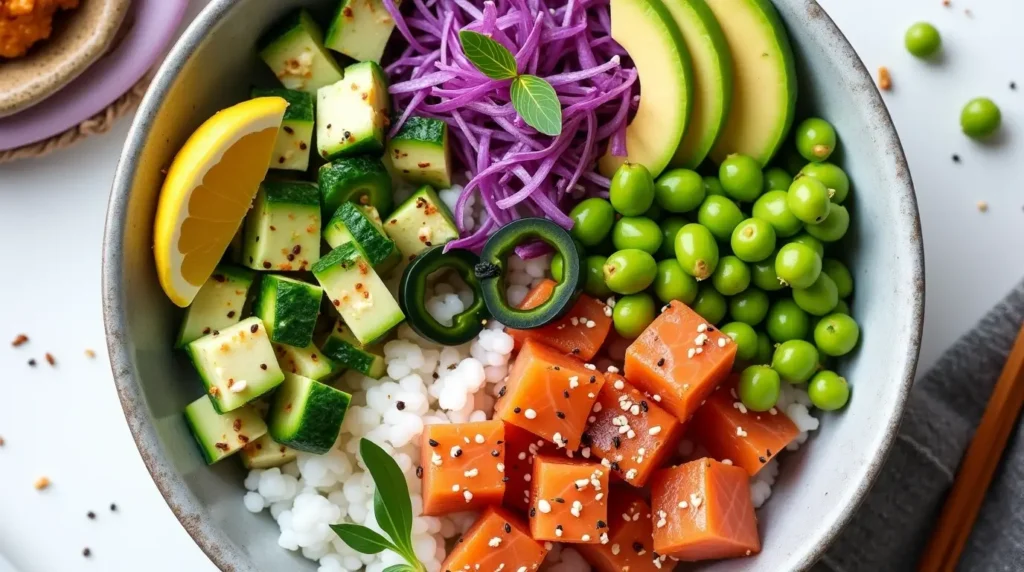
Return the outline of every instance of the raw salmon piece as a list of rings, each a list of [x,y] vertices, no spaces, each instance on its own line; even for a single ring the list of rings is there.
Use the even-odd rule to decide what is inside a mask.
[[[527,571],[532,572],[538,569],[547,552],[542,543],[531,539],[526,523],[517,515],[500,507],[492,506],[487,509],[479,519],[462,537],[452,550],[442,565],[441,570],[454,572],[471,571],[494,571],[498,570],[510,572]]]
[[[504,424],[498,420],[457,424],[437,424],[425,426],[422,437],[421,464],[423,471],[422,478],[423,514],[437,516],[468,510],[476,510],[501,503],[505,491],[504,472]]]
[[[578,446],[592,407],[606,379],[593,367],[532,339],[527,339],[519,353],[495,408],[495,417],[525,429],[553,443],[556,447],[574,451]]]
[[[611,470],[629,484],[639,487],[644,486],[653,472],[662,466],[673,452],[683,433],[683,424],[651,399],[632,386],[621,375],[609,373],[591,415],[592,420],[584,435],[584,444],[589,445],[592,453],[609,462]]]
[[[760,541],[749,488],[749,476],[744,469],[705,458],[657,472],[652,479],[653,545],[655,551],[684,561],[694,561],[748,556],[760,552]]]
[[[554,452],[554,447],[545,440],[513,424],[505,423],[505,473],[506,479],[503,505],[508,508],[526,514],[530,504],[530,495],[534,458],[538,454],[547,451]]]
[[[526,339],[533,339],[543,342],[565,353],[586,361],[592,359],[599,351],[612,327],[611,309],[602,302],[586,295],[581,295],[573,307],[564,317],[543,327],[529,330],[520,330],[509,328],[505,331],[515,340],[516,348],[520,348]],[[532,309],[549,299],[557,283],[551,280],[545,279],[532,289],[520,305],[519,309]]]
[[[544,455],[538,455],[534,460],[531,499],[532,504],[529,512],[531,535],[536,540],[556,541],[566,543],[600,543],[606,539],[608,515],[607,509],[609,481],[608,469],[597,462]]]
[[[681,421],[686,422],[712,391],[725,380],[731,370],[736,354],[736,345],[729,336],[723,334],[684,304],[674,300],[627,349],[625,361],[625,377],[632,383],[677,417]]]
[[[734,379],[718,388],[696,412],[689,425],[696,442],[703,446],[712,457],[721,461],[730,460],[733,464],[741,467],[753,476],[800,434],[799,428],[782,412],[774,409],[767,412],[748,411],[736,397]]]
[[[575,547],[591,565],[595,572],[663,572],[673,569],[673,563],[667,561],[667,557],[653,551],[653,526],[651,508],[638,490],[623,486],[613,486],[609,496],[609,527],[608,531],[609,542],[602,544],[582,544]]]

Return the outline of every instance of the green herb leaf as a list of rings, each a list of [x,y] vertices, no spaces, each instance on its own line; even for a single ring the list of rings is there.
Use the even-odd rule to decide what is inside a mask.
[[[350,547],[356,551],[365,554],[377,554],[387,549],[398,552],[397,547],[375,531],[364,526],[350,523],[331,525],[332,530]]]
[[[554,88],[545,80],[539,77],[531,75],[520,75],[511,84],[511,99],[513,106],[521,118],[529,125],[541,133],[551,136],[558,136],[562,130],[562,109]]]
[[[374,504],[375,517],[382,530],[388,534],[397,546],[401,548],[404,555],[412,554],[411,532],[413,516],[410,495],[405,478],[400,468],[388,453],[370,440],[363,438],[360,443],[360,453],[376,485]]]
[[[500,80],[515,78],[518,74],[517,65],[514,55],[500,43],[485,35],[474,31],[464,30],[459,33],[461,46],[464,53],[477,69],[491,79]]]
[[[387,567],[383,572],[420,572],[417,568],[411,565],[407,564],[398,564]]]

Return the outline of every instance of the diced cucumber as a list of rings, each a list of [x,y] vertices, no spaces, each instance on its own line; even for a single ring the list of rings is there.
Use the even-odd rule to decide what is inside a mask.
[[[247,406],[225,413],[218,412],[209,396],[204,395],[187,406],[184,411],[185,420],[207,464],[212,464],[243,449],[247,445],[256,442],[268,432],[267,426],[254,409]]]
[[[309,183],[282,181],[263,181],[260,186],[252,208],[246,218],[243,260],[248,267],[258,270],[299,271],[307,270],[319,259],[321,218],[319,189],[314,185]]]
[[[379,158],[361,156],[339,159],[323,166],[317,171],[323,209],[323,218],[328,219],[333,216],[339,207],[346,202],[353,202],[365,206],[373,206],[382,217],[392,209],[392,178]]]
[[[272,342],[299,347],[305,347],[311,343],[323,293],[322,288],[302,281],[278,275],[267,275],[262,277],[258,296],[254,308],[254,314],[261,318],[267,329]]]
[[[286,88],[314,93],[322,86],[329,85],[342,79],[343,73],[331,54],[323,46],[321,30],[307,10],[301,9],[291,13],[275,24],[258,42],[260,56]]]
[[[350,395],[334,388],[314,380],[291,374],[286,374],[284,383],[276,393],[268,415],[269,433],[275,441],[301,451],[317,454],[327,453],[336,441],[350,401]]]
[[[270,165],[271,169],[307,171],[314,127],[314,104],[313,93],[277,88],[273,89],[253,88],[251,94],[253,98],[271,96],[284,98],[288,103],[276,141]]]
[[[387,156],[390,161],[394,171],[407,181],[414,184],[427,184],[439,189],[451,188],[451,166],[447,124],[440,120],[413,116],[408,118],[396,135],[389,140],[387,147]]]
[[[459,233],[451,214],[432,188],[425,186],[412,195],[391,214],[384,226],[387,233],[395,242],[406,261],[410,260],[431,246],[444,244],[459,237]]]
[[[387,372],[383,353],[379,347],[362,345],[349,330],[340,319],[334,329],[321,346],[322,353],[330,358],[339,366],[354,370],[366,376],[376,379],[381,378]]]
[[[383,337],[394,327],[404,320],[404,315],[394,297],[354,243],[350,242],[335,249],[321,259],[312,269],[314,275],[354,336],[363,344],[371,344]]]
[[[342,0],[326,32],[325,46],[346,55],[358,61],[371,61],[379,63],[389,38],[396,24],[380,0]],[[395,5],[400,3],[396,0]]]
[[[397,247],[384,231],[377,211],[372,207],[357,207],[354,203],[344,202],[328,223],[324,231],[324,238],[333,248],[350,240],[354,241],[379,274],[386,276],[400,261],[401,255]]]
[[[283,371],[316,380],[321,380],[331,376],[338,367],[335,363],[313,344],[301,348],[282,344],[273,344],[279,365]]]
[[[371,61],[354,64],[345,69],[343,79],[331,85],[322,87],[317,92],[316,121],[318,153],[326,159],[363,154],[379,155],[383,152],[385,134],[390,121],[390,100],[385,74],[378,64]]]
[[[255,274],[249,270],[231,265],[221,263],[201,288],[192,303],[186,310],[175,347],[180,348],[201,337],[231,326],[241,320],[249,290],[254,280]]]
[[[187,351],[201,378],[216,409],[221,412],[232,411],[275,388],[284,378],[262,321],[257,317],[251,317],[229,327],[194,341],[187,345]]]
[[[276,442],[268,433],[258,439],[247,444],[241,451],[240,456],[245,467],[250,470],[257,469],[267,469],[284,465],[296,459],[297,451],[291,448]]]

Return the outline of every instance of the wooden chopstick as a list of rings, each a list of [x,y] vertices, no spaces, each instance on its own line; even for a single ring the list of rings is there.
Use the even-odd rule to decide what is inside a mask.
[[[1024,403],[1024,326],[1023,324],[995,386],[980,423],[964,457],[952,488],[918,567],[919,572],[953,572],[968,539],[987,491]]]

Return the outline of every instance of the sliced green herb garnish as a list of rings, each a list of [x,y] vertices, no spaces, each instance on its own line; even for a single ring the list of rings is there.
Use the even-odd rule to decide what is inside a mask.
[[[497,80],[512,79],[518,76],[517,64],[514,55],[501,44],[488,36],[474,31],[462,30],[459,34],[461,46],[464,53],[477,69],[489,78]]]

